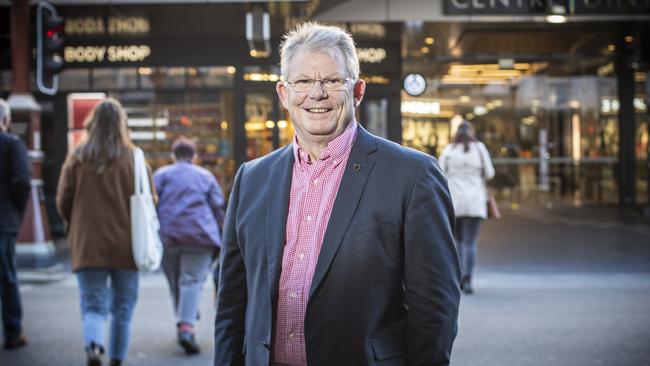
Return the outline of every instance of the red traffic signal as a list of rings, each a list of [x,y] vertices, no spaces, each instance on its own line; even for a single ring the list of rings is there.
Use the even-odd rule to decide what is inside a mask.
[[[38,3],[37,10],[37,32],[36,75],[37,87],[42,93],[52,95],[56,93],[58,89],[58,78],[57,74],[63,69],[64,65],[63,59],[60,54],[63,48],[63,18],[59,17],[55,7],[48,3],[44,1]]]

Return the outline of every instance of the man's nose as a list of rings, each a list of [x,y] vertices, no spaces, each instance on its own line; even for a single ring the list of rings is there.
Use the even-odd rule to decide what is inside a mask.
[[[314,84],[310,90],[309,94],[310,98],[316,99],[320,99],[327,98],[328,94],[327,95],[327,91],[320,80],[315,80]]]

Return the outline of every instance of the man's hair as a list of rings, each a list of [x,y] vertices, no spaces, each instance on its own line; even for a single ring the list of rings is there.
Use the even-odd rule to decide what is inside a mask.
[[[194,156],[196,152],[196,147],[195,143],[191,140],[183,136],[182,136],[175,140],[172,146],[172,151],[174,155],[177,160],[191,160]]]
[[[100,174],[106,169],[117,159],[130,150],[133,145],[128,133],[126,113],[120,102],[112,98],[106,98],[95,106],[93,110],[84,122],[86,131],[86,136],[79,146],[75,151],[75,155],[79,161],[87,165],[96,173]]]
[[[313,52],[324,52],[329,54],[334,57],[336,49],[340,51],[346,64],[347,76],[357,80],[359,77],[360,69],[359,62],[354,42],[350,34],[338,27],[321,25],[315,22],[306,22],[294,28],[286,33],[280,46],[281,66],[281,72],[284,80],[288,80],[290,70],[288,69],[291,61],[299,51],[305,50]]]
[[[11,109],[9,104],[5,100],[0,98],[0,123],[4,123],[4,122],[6,118],[10,118],[11,114]]]

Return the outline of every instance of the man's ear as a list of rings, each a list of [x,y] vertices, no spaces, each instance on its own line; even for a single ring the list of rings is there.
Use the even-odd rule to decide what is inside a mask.
[[[355,84],[353,90],[354,106],[357,107],[359,106],[362,100],[365,93],[366,84],[364,80],[363,79],[359,79]]]
[[[278,81],[276,84],[276,91],[278,95],[280,101],[283,107],[288,110],[288,92],[286,84],[282,81]]]

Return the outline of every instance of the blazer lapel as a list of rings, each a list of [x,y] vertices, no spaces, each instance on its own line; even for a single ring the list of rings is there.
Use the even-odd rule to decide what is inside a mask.
[[[283,249],[285,242],[286,223],[287,219],[289,202],[289,194],[291,185],[294,160],[292,145],[288,145],[277,160],[272,164],[268,182],[263,182],[268,185],[266,221],[266,226],[268,233],[267,251],[269,288],[271,292],[271,297],[272,303],[275,307],[282,264]]]
[[[356,138],[347,163],[327,227],[311,285],[309,298],[310,300],[324,278],[339,248],[357,207],[366,183],[375,162],[367,156],[376,150],[376,143],[373,136],[359,125]]]

